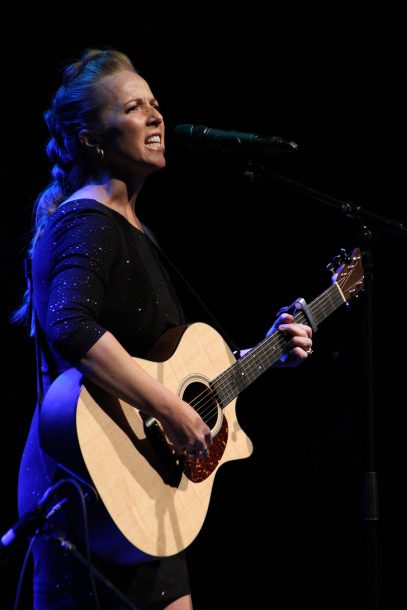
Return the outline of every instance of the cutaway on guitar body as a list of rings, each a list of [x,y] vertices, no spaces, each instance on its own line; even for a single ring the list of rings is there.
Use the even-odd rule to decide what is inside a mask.
[[[240,427],[235,410],[237,396],[276,362],[288,349],[288,339],[277,329],[237,361],[219,333],[206,324],[196,323],[168,330],[156,345],[149,360],[135,359],[143,369],[194,407],[213,430],[213,441],[207,458],[193,460],[176,456],[158,422],[146,417],[136,408],[86,381],[77,369],[70,369],[59,376],[50,388],[41,407],[40,432],[42,447],[66,470],[90,481],[97,491],[100,500],[89,508],[89,525],[92,550],[105,558],[121,563],[131,563],[172,555],[186,548],[199,533],[207,512],[215,476],[219,467],[227,461],[246,458],[252,453],[252,443]],[[332,313],[363,288],[363,269],[360,250],[356,249],[340,262],[331,286],[305,307],[316,328]],[[307,324],[304,308],[293,316],[296,323]]]

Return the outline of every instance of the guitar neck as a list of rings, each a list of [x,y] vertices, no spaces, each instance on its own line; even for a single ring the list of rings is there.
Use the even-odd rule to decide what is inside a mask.
[[[288,339],[280,331],[276,330],[249,352],[223,372],[210,383],[222,408],[227,405],[262,374],[278,361],[281,356],[288,351]],[[308,306],[318,325],[346,301],[342,291],[336,282],[308,305]],[[294,316],[294,322],[302,324],[308,324],[307,318],[303,312],[299,311]]]

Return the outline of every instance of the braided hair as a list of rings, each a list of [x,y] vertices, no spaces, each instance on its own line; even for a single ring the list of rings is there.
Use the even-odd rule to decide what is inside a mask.
[[[89,130],[97,137],[101,135],[99,117],[101,106],[97,85],[105,77],[124,70],[137,72],[131,61],[123,52],[112,49],[86,49],[78,60],[66,66],[63,73],[62,83],[55,95],[49,109],[45,111],[44,118],[50,133],[50,138],[46,147],[46,153],[52,164],[51,175],[53,179],[39,195],[34,205],[34,235],[27,254],[31,257],[33,249],[47,222],[59,205],[73,193],[98,175],[100,166],[82,144],[79,135],[82,130]],[[29,295],[27,290],[23,300],[23,305],[16,310],[12,317],[13,321],[26,321],[29,313]]]

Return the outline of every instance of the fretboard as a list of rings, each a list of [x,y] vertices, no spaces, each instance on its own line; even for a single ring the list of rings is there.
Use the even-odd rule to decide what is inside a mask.
[[[215,378],[210,384],[215,392],[220,405],[223,408],[235,398],[262,374],[278,361],[281,356],[288,351],[288,339],[280,331],[276,330],[244,356]],[[342,292],[337,283],[333,283],[329,288],[308,305],[317,326],[346,301]],[[294,316],[295,323],[309,324],[303,311],[299,310]]]

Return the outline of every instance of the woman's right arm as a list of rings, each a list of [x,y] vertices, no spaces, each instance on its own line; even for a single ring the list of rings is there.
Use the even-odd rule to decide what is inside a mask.
[[[121,247],[121,239],[111,215],[100,205],[84,204],[80,206],[71,205],[55,216],[46,239],[40,239],[36,251],[38,267],[44,259],[53,271],[44,330],[48,343],[69,362],[79,369],[97,385],[160,421],[168,438],[178,452],[204,450],[211,442],[210,430],[195,410],[174,393],[146,372],[124,348],[115,337],[98,323],[115,258]],[[41,286],[40,268],[37,274],[37,284]]]
[[[192,453],[205,452],[212,442],[211,433],[209,428],[194,409],[142,368],[127,352],[110,332],[105,332],[78,363],[77,368],[96,384],[105,390],[160,421],[168,438],[173,445],[177,453],[181,454],[185,450]]]

